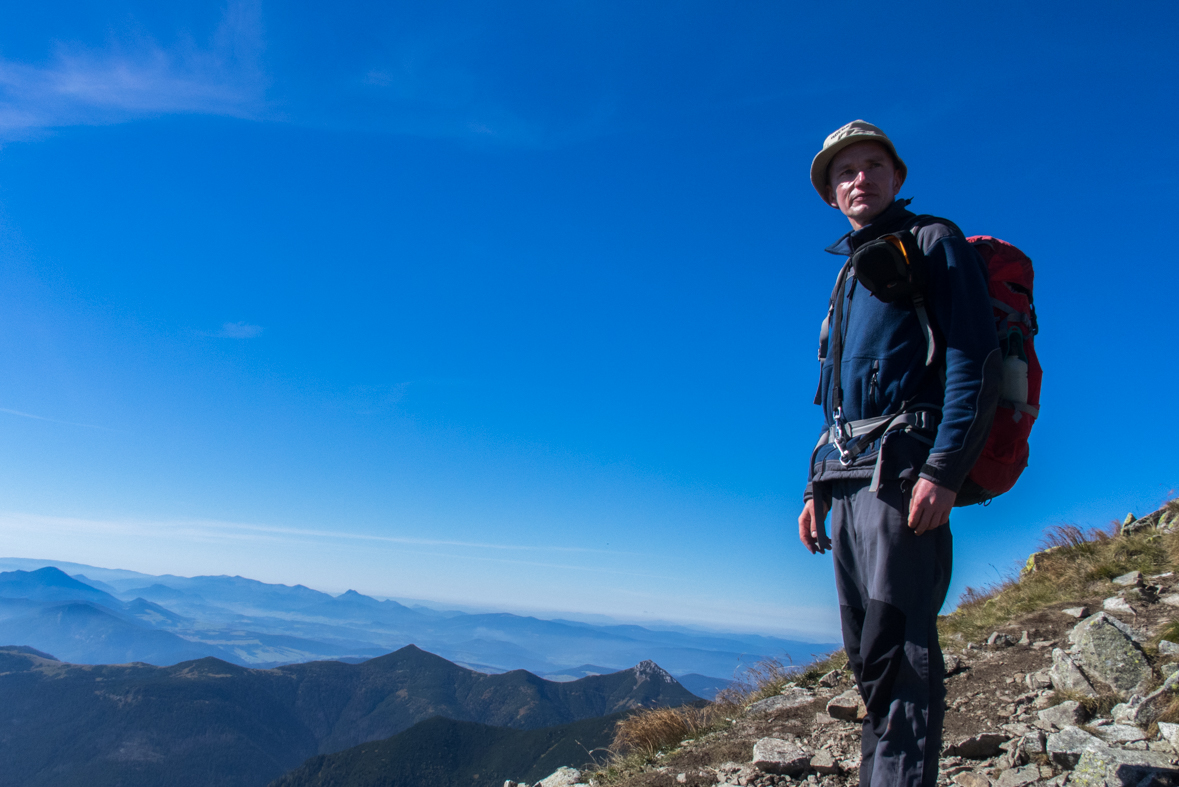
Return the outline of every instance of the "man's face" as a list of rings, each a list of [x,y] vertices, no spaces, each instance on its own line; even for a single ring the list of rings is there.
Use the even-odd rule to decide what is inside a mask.
[[[860,229],[868,224],[887,208],[899,191],[904,181],[904,175],[897,170],[887,149],[878,142],[864,141],[847,146],[836,155],[829,168],[828,203],[837,208],[848,218],[854,229]]]

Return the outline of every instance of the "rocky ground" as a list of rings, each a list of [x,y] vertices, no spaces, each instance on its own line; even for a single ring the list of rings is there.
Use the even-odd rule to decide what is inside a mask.
[[[1020,787],[1027,785],[1110,785],[1143,787],[1179,785],[1179,725],[1168,722],[1179,721],[1179,645],[1162,637],[1179,617],[1179,578],[1169,571],[1154,576],[1133,572],[1113,579],[1091,582],[1087,590],[1014,620],[977,642],[951,638],[945,653],[947,672],[947,714],[938,785]],[[611,776],[563,770],[541,783],[545,787],[595,783],[620,787],[654,787],[736,785],[747,787],[800,784],[848,787],[858,784],[859,724],[863,709],[846,670],[835,670],[809,686],[789,684],[780,692],[734,713],[728,726],[669,747],[644,768]],[[1139,521],[1137,528],[1174,527],[1157,514]],[[1038,556],[1032,556],[1028,571],[1035,571]]]

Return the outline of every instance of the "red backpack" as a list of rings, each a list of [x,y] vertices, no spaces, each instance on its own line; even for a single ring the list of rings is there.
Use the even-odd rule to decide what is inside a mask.
[[[1000,400],[983,450],[958,493],[956,506],[984,503],[1012,488],[1028,462],[1030,429],[1038,416],[1042,371],[1032,342],[1038,330],[1032,295],[1034,273],[1031,260],[1012,244],[989,236],[965,238],[980,255],[987,267],[988,288],[1003,358]],[[927,338],[926,366],[934,367],[945,361],[937,349],[937,332],[926,307],[924,257],[917,240],[917,230],[930,219],[958,228],[944,219],[921,215],[908,230],[888,234],[860,246],[840,272],[820,338],[820,362],[828,351],[828,325],[841,325],[842,290],[845,279],[852,274],[872,295],[885,302],[906,298],[912,303]],[[920,412],[896,414],[852,422],[840,421],[840,375],[842,347],[836,332],[830,347],[835,358],[833,375],[835,426],[821,439],[815,450],[827,442],[835,443],[846,466],[873,442],[892,430],[930,428],[918,418]],[[879,485],[879,461],[871,483],[874,490]],[[821,403],[821,391],[816,394],[816,403]]]
[[[1028,463],[1030,431],[1039,413],[1042,370],[1035,352],[1034,340],[1038,327],[1033,301],[1033,266],[1031,260],[1016,247],[1002,240],[987,236],[974,236],[967,239],[987,264],[989,289],[1003,361],[1003,372],[1000,399],[988,439],[981,455],[968,475],[968,480],[978,485],[982,502],[1010,490]]]

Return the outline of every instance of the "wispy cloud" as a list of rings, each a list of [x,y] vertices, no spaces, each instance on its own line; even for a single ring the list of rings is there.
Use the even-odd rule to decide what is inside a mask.
[[[263,111],[266,80],[257,62],[262,45],[260,13],[257,2],[231,2],[212,41],[203,47],[188,43],[166,48],[151,39],[119,40],[100,50],[56,44],[48,63],[36,65],[0,59],[0,138],[18,138],[43,129],[76,125],[100,125],[165,114],[192,113],[254,117]]]
[[[151,521],[133,520],[106,520],[48,516],[11,512],[0,512],[0,528],[32,527],[41,533],[51,532],[85,534],[89,536],[165,539],[173,543],[268,544],[275,548],[296,543],[315,543],[325,550],[351,543],[365,543],[375,547],[382,545],[397,547],[398,552],[438,556],[453,560],[471,560],[573,570],[648,576],[630,571],[614,571],[595,562],[588,565],[551,562],[559,555],[568,560],[579,554],[633,556],[634,553],[590,547],[569,547],[544,544],[513,544],[358,533],[344,530],[328,530],[247,524],[212,520]]]
[[[0,413],[3,413],[30,419],[71,426],[110,431],[108,427],[61,420],[56,419],[4,408],[0,408]]]
[[[257,338],[263,332],[264,327],[243,322],[228,322],[222,324],[220,330],[213,332],[205,333],[201,334],[218,338],[243,339]]]

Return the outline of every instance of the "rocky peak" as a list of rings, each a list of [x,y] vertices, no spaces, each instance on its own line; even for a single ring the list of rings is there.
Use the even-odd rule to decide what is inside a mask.
[[[636,674],[637,683],[641,683],[647,680],[655,682],[676,683],[675,679],[665,670],[659,666],[654,661],[648,660],[644,660],[631,669]]]

